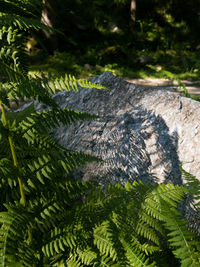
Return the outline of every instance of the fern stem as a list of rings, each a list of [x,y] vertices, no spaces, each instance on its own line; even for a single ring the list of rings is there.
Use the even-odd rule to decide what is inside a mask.
[[[11,136],[8,136],[9,143],[13,160],[14,166],[18,168],[19,167],[17,159],[17,157],[14,146],[13,140]],[[20,190],[21,199],[21,203],[25,208],[26,204],[25,194],[24,192],[22,180],[18,177],[18,181]],[[6,118],[6,115],[3,103],[0,100],[0,105],[2,113],[3,121],[5,127],[7,128],[8,126],[8,122]],[[28,239],[30,245],[32,242],[32,235],[30,227],[28,227]]]
[[[4,107],[2,101],[0,101],[0,103],[2,114],[4,126],[7,127],[8,126],[8,122],[7,121]]]
[[[14,146],[13,140],[11,136],[8,137],[8,138],[10,146],[11,151],[14,164],[14,166],[18,168],[18,163],[16,154]],[[26,204],[25,195],[22,182],[20,178],[18,176],[18,180],[20,191],[21,199],[21,203],[24,207]],[[0,103],[2,114],[4,126],[7,128],[8,126],[8,122],[6,118],[6,115],[3,103],[2,102],[1,100]]]
[[[30,245],[32,242],[32,234],[31,229],[28,225],[28,241]]]
[[[14,144],[11,136],[8,137],[11,150],[12,156],[13,158],[14,166],[18,167],[18,164],[16,155],[14,147]],[[26,205],[25,194],[23,188],[22,180],[18,177],[18,181],[20,190],[21,199],[21,203],[24,207]]]

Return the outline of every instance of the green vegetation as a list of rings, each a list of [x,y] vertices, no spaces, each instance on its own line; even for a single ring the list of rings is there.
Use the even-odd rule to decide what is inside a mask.
[[[199,210],[200,192],[200,182],[193,176],[182,170],[185,178],[188,182],[185,187],[177,186],[170,184],[159,184],[127,183],[125,188],[118,184],[108,187],[104,192],[99,185],[92,182],[84,182],[79,179],[74,180],[70,177],[76,167],[101,159],[80,152],[70,151],[56,143],[49,134],[51,130],[62,125],[68,126],[78,120],[94,119],[98,116],[66,109],[62,110],[51,97],[58,90],[76,90],[80,87],[95,87],[102,90],[107,90],[103,86],[92,84],[87,81],[77,81],[73,76],[67,75],[60,77],[64,70],[65,59],[64,54],[68,59],[67,70],[78,72],[79,67],[75,64],[76,58],[67,53],[56,52],[54,56],[48,56],[57,71],[57,77],[40,71],[50,69],[47,65],[39,70],[41,75],[28,75],[26,48],[26,38],[31,34],[35,34],[35,29],[43,29],[55,35],[50,27],[44,25],[38,21],[42,9],[41,1],[13,0],[0,0],[1,7],[0,20],[1,27],[0,32],[0,104],[1,110],[0,133],[0,263],[1,267],[16,266],[30,266],[34,267],[53,266],[167,266],[177,266],[196,267],[200,266],[200,237],[187,227],[187,222],[180,213],[178,207],[189,193],[195,200],[194,207]],[[37,100],[50,108],[46,111],[36,112],[33,105],[16,113],[12,112],[10,101],[31,100]],[[103,34],[107,32],[96,17],[96,26]],[[114,71],[117,66],[110,62],[105,67]],[[119,5],[127,1],[113,1]],[[76,6],[83,1],[72,1]],[[93,1],[100,5],[105,2]],[[73,37],[70,42],[75,45]],[[64,63],[59,69],[60,62]]]
[[[131,78],[158,77],[166,77],[167,72],[173,73],[178,79],[199,79],[200,75],[200,45],[199,41],[200,19],[199,15],[200,7],[198,0],[164,0],[160,1],[156,0],[113,0],[109,1],[103,0],[98,1],[82,0],[71,0],[66,2],[59,0],[54,4],[50,1],[46,1],[51,7],[45,13],[58,32],[41,41],[36,34],[28,40],[28,44],[29,48],[31,71],[51,71],[59,75],[68,72],[73,73],[78,77],[87,77],[99,74],[109,69],[118,75]],[[149,64],[155,66],[156,72],[148,67]],[[58,41],[52,45],[51,38]],[[133,7],[135,3],[135,10],[131,10],[131,4]],[[146,57],[146,60],[141,60],[141,57]],[[44,53],[44,46],[46,49]],[[56,13],[52,11],[54,9]]]
[[[44,59],[40,62],[36,55],[31,58],[30,73],[49,72],[53,73],[59,76],[65,74],[66,72],[73,73],[79,78],[83,78],[98,75],[106,71],[110,71],[119,76],[127,78],[166,78],[174,80],[179,79],[196,80],[200,80],[200,53],[185,51],[185,53],[174,56],[172,55],[177,53],[175,50],[162,52],[160,50],[156,52],[146,51],[145,54],[142,50],[131,56],[136,62],[121,62],[121,56],[116,63],[112,63],[108,60],[106,64],[88,64],[91,60],[87,56],[83,55],[82,57],[75,52],[71,54],[67,52],[61,52],[55,51],[53,55],[45,56],[45,54],[41,57]],[[152,64],[140,65],[137,61],[141,54],[149,56],[154,59],[156,63],[153,66]],[[98,54],[97,49],[94,54]],[[92,53],[91,58],[94,57]]]

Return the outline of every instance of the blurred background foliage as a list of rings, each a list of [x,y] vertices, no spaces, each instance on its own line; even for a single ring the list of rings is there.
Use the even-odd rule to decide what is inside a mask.
[[[172,73],[177,77],[181,79],[199,79],[200,73],[200,4],[199,0],[94,0],[43,0],[42,2],[40,15],[42,20],[47,24],[55,28],[56,32],[49,34],[41,32],[28,37],[27,48],[29,57],[31,72],[46,71],[53,72],[59,75],[67,72],[72,73],[78,77],[86,77],[95,75],[103,72],[109,70],[116,74],[126,77],[134,78],[151,76],[158,77],[168,76],[168,73]]]

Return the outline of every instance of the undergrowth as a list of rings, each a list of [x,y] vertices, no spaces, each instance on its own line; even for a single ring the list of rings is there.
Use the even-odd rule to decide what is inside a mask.
[[[34,10],[38,10],[37,2],[2,0],[1,4],[0,23],[2,27],[0,31],[0,40],[2,44],[0,62],[0,104],[1,110],[0,135],[0,266],[7,266],[99,266],[165,266],[165,258],[177,266],[195,267],[200,266],[200,257],[199,236],[195,235],[193,231],[188,229],[187,222],[177,210],[188,193],[199,201],[199,183],[196,178],[185,172],[182,173],[188,182],[186,187],[170,184],[145,184],[141,182],[127,183],[124,188],[120,184],[110,185],[104,192],[98,184],[71,179],[71,174],[75,168],[93,161],[102,160],[95,157],[81,152],[71,151],[62,146],[57,144],[49,134],[51,130],[62,125],[68,126],[79,120],[97,119],[98,117],[85,112],[67,109],[62,110],[52,97],[58,89],[62,91],[78,91],[89,87],[94,89],[107,90],[101,84],[92,84],[87,81],[77,81],[75,77],[68,75],[61,77],[44,74],[33,76],[28,75],[23,33],[32,29],[47,28],[34,18]],[[13,112],[10,103],[12,99],[17,105],[19,100],[37,100],[50,108],[46,111],[36,112],[33,104],[21,111]],[[198,202],[193,202],[193,206],[199,208]],[[21,46],[15,46],[16,39],[19,45],[21,41]]]
[[[113,62],[112,55],[102,62],[98,58],[98,51],[94,50],[91,56],[81,55],[77,52],[63,52],[55,51],[53,55],[47,55],[43,52],[39,51],[34,55],[30,56],[30,73],[51,72],[59,76],[67,72],[70,72],[75,74],[77,78],[83,78],[101,74],[106,71],[110,71],[119,76],[127,78],[162,78],[164,77],[172,79],[189,80],[200,80],[200,68],[199,64],[200,56],[195,52],[188,52],[175,56],[172,55],[177,52],[169,51],[170,56],[165,52],[161,50],[156,52],[135,50],[132,55],[127,55],[127,59],[126,62],[121,61],[121,56],[119,55],[118,59]],[[141,64],[139,61],[140,56],[150,57],[150,62],[147,60],[146,64]],[[93,53],[97,57],[95,62],[91,62],[90,57],[93,57]],[[154,69],[148,67],[152,65]]]

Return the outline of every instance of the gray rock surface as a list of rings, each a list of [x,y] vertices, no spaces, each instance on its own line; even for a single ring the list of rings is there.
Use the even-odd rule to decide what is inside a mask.
[[[93,82],[102,84],[107,87],[109,91],[92,88],[80,88],[80,92],[60,92],[53,96],[58,103],[62,107],[89,112],[100,116],[100,118],[90,121],[76,123],[67,128],[61,127],[54,131],[54,137],[63,145],[69,149],[81,151],[100,157],[104,160],[103,162],[93,163],[81,169],[78,173],[86,180],[92,179],[97,181],[102,185],[119,182],[124,185],[126,181],[131,181],[140,179],[144,182],[159,182],[179,184],[183,184],[179,167],[181,161],[183,164],[183,168],[195,175],[200,179],[200,150],[199,146],[200,142],[200,103],[195,101],[178,95],[177,93],[150,87],[136,86],[123,80],[119,77],[113,76],[110,72],[106,72],[101,75],[90,80]],[[36,102],[35,106],[37,110],[41,110],[45,107]]]

